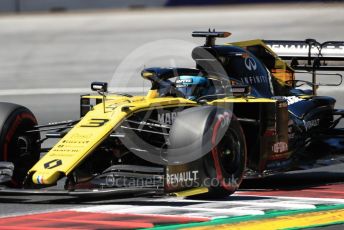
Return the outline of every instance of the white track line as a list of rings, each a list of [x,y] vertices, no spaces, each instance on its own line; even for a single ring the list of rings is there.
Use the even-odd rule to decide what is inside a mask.
[[[216,218],[219,216],[228,216],[257,215],[264,215],[266,211],[273,210],[294,210],[303,209],[314,210],[316,206],[322,204],[327,205],[344,204],[344,199],[320,198],[291,197],[277,196],[263,196],[259,197],[251,195],[252,198],[256,197],[257,200],[242,200],[215,201],[193,200],[173,198],[158,199],[154,200],[155,199],[150,200],[153,205],[149,205],[148,201],[146,205],[96,205],[85,207],[73,208],[72,211],[103,213],[121,213],[144,214],[149,214],[156,215],[160,214],[165,215],[178,215]],[[154,205],[154,202],[166,202],[166,205]],[[178,203],[182,201],[189,204],[180,206],[179,207]],[[266,198],[264,201],[257,198]]]
[[[105,213],[113,213],[111,214],[120,213],[147,214],[158,215],[156,214],[171,215],[175,215],[176,211],[183,215],[189,214],[193,214],[193,216],[218,216],[218,214],[229,216],[254,215],[264,215],[265,211],[252,209],[238,208],[221,209],[215,208],[196,208],[188,206],[186,207],[181,207],[173,206],[175,207],[167,206],[145,206],[147,205],[142,206],[110,205],[103,206],[99,206],[87,207],[83,208],[71,209],[74,211],[84,212]]]

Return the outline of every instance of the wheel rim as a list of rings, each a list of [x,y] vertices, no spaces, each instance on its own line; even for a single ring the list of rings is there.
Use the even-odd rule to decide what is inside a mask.
[[[232,174],[236,172],[240,167],[241,155],[241,145],[238,136],[233,130],[229,129],[218,145],[218,152],[223,171],[227,174]]]
[[[22,183],[28,171],[34,164],[38,160],[39,156],[37,154],[37,150],[35,140],[36,142],[37,137],[29,135],[26,135],[26,131],[32,129],[33,125],[31,121],[25,120],[22,125],[18,127],[16,131],[17,133],[13,138],[13,139],[9,146],[12,150],[14,154],[11,156],[11,160],[15,165],[13,178],[12,182],[14,186],[21,186]]]
[[[30,143],[29,139],[25,136],[19,136],[17,140],[17,147],[18,155],[21,156],[21,155],[29,153],[30,147]]]

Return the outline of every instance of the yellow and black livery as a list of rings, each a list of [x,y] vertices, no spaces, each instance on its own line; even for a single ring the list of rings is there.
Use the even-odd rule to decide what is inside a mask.
[[[62,194],[82,196],[90,196],[96,194],[123,194],[132,193],[144,195],[161,194],[188,195],[204,194],[214,197],[230,195],[238,189],[243,178],[260,177],[300,168],[305,164],[317,166],[317,160],[329,154],[331,148],[326,138],[340,137],[344,131],[335,127],[344,115],[344,111],[334,109],[335,99],[323,96],[315,96],[319,85],[316,76],[318,70],[344,70],[341,66],[328,65],[330,61],[342,62],[344,58],[340,52],[344,42],[318,43],[314,40],[298,41],[273,41],[255,40],[215,45],[215,39],[228,37],[231,33],[211,31],[193,32],[193,37],[203,37],[207,40],[204,45],[195,48],[192,53],[196,68],[147,68],[142,71],[141,76],[151,82],[151,88],[146,95],[136,96],[108,92],[107,82],[93,82],[90,88],[99,95],[82,95],[80,102],[81,120],[50,123],[46,125],[38,125],[35,117],[29,110],[21,106],[8,103],[0,103],[0,182],[7,186],[0,188],[0,194]],[[312,81],[296,80],[296,68],[310,73]],[[40,144],[48,138],[58,139],[52,148],[40,149]],[[326,49],[331,46],[336,47],[339,52],[329,55]],[[299,88],[303,83],[311,89]],[[274,49],[285,52],[281,56]],[[57,190],[62,182],[64,190]]]

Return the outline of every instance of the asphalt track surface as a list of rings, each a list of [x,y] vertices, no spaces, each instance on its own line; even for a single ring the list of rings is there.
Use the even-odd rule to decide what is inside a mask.
[[[193,66],[190,54],[192,47],[203,43],[202,39],[191,38],[191,32],[195,30],[205,30],[211,28],[232,32],[232,36],[222,42],[260,38],[269,39],[289,39],[298,40],[312,37],[320,41],[333,40],[344,40],[343,18],[344,4],[287,4],[285,5],[256,5],[210,8],[186,8],[78,13],[25,15],[14,16],[10,15],[0,15],[0,100],[18,103],[29,107],[37,116],[40,123],[78,118],[79,94],[90,92],[89,87],[91,81],[108,81],[116,91],[128,91],[132,93],[141,93],[148,85],[138,76],[143,66]],[[246,196],[246,192],[265,191],[280,189],[294,196],[302,190],[317,188],[331,184],[338,184],[335,199],[344,198],[341,185],[344,180],[344,163],[319,169],[290,173],[258,181],[244,181],[242,200],[251,201]],[[88,203],[72,200],[38,197],[35,202],[5,198],[0,200],[0,216],[7,216],[56,210],[87,208],[97,204],[109,203],[116,206],[118,202],[128,204],[128,200],[124,199],[117,201],[111,200]],[[318,92],[337,98],[337,108],[344,108],[344,86],[335,88],[325,87]],[[131,205],[141,205],[145,198],[137,198]],[[229,198],[240,201],[240,192],[237,198]],[[258,194],[256,200],[260,198],[263,194]],[[218,39],[218,44],[223,41]]]

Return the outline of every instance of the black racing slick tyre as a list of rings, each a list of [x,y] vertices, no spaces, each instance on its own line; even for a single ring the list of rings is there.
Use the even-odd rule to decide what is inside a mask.
[[[228,111],[225,116],[216,117],[218,118],[214,123],[212,130],[212,140],[213,147],[210,153],[205,156],[205,169],[209,177],[213,179],[210,183],[209,192],[204,196],[212,198],[221,198],[226,197],[234,193],[239,187],[243,179],[246,163],[246,158],[247,158],[245,137],[241,126],[234,114]],[[224,122],[229,123],[227,129],[224,134],[220,135],[218,131]]]
[[[230,195],[237,190],[243,178],[246,165],[246,157],[247,159],[245,136],[239,121],[231,110],[214,106],[200,106],[187,109],[179,113],[176,118],[169,134],[169,144],[168,159],[170,165],[180,162],[187,163],[197,161],[201,161],[200,171],[202,171],[202,178],[200,182],[203,186],[208,188],[210,192],[196,196],[200,198],[222,198]]]
[[[27,171],[39,160],[40,154],[40,145],[39,141],[40,137],[40,133],[27,133],[28,130],[32,130],[37,124],[37,120],[31,111],[24,107],[16,104],[0,102],[0,161],[12,162],[14,165],[12,180],[8,185],[15,187],[20,187],[27,174]]]

